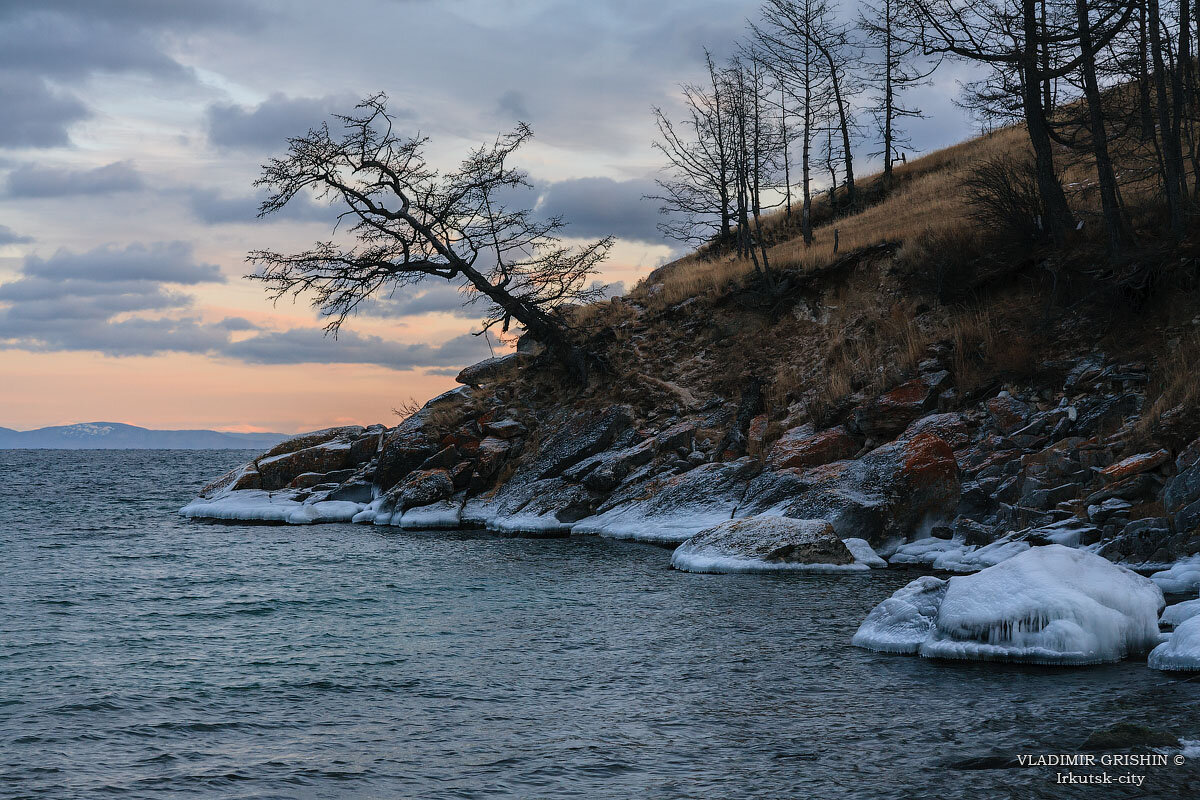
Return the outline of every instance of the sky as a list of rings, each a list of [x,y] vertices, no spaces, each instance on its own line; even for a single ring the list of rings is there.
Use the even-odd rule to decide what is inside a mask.
[[[651,194],[661,161],[653,149],[651,107],[678,108],[680,83],[701,79],[703,48],[727,53],[759,6],[755,0],[107,0],[0,0],[0,377],[0,426],[22,429],[86,421],[117,421],[149,427],[295,432],[342,424],[394,423],[393,409],[453,387],[458,369],[504,349],[502,344],[476,335],[480,315],[449,286],[425,282],[350,320],[335,340],[307,304],[272,303],[260,285],[244,279],[250,249],[298,251],[329,236],[336,210],[304,201],[267,220],[255,219],[259,197],[252,185],[264,160],[285,150],[287,140],[378,91],[386,92],[401,127],[430,136],[431,161],[450,167],[468,150],[525,120],[536,134],[517,159],[535,184],[530,201],[541,214],[562,214],[573,237],[619,237],[601,278],[627,287],[681,251],[659,237]],[[969,136],[971,124],[953,107],[954,76],[948,70],[912,98],[929,116],[911,125],[914,145],[926,151]]]

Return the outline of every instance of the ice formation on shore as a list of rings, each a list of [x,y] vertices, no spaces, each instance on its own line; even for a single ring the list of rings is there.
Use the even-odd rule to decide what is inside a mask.
[[[1153,573],[1150,577],[1166,594],[1184,594],[1194,592],[1200,588],[1200,556],[1193,556],[1192,558],[1180,561],[1165,570]]]
[[[1160,625],[1173,628],[1177,627],[1190,618],[1200,614],[1200,598],[1171,605],[1164,609],[1160,617]]]
[[[1163,604],[1161,591],[1152,582],[1097,555],[1059,545],[1036,547],[974,574],[949,578],[928,634],[916,649],[923,657],[1068,665],[1080,665],[1117,661],[1129,655],[1147,651],[1162,640],[1158,631],[1158,613]],[[917,581],[871,612],[853,643],[873,649],[884,649],[893,639],[908,649],[927,616],[926,599],[935,596],[935,586]]]
[[[926,537],[901,545],[888,560],[892,565],[923,565],[941,571],[965,573],[978,571],[998,564],[1028,550],[1032,546],[1027,542],[1003,538],[982,547],[969,546],[957,539],[946,540]]]
[[[210,499],[198,498],[182,508],[179,513],[188,518],[297,524],[308,524],[330,522],[349,522],[365,508],[363,504],[346,501],[324,501],[302,502],[288,498],[285,492],[270,492],[259,490],[241,490]]]
[[[931,576],[923,576],[903,587],[873,609],[859,628],[852,640],[852,645],[886,653],[912,654],[918,652],[920,645],[928,639],[934,627],[938,610],[946,591],[947,581]]]
[[[1181,623],[1167,641],[1157,646],[1150,654],[1147,664],[1153,669],[1167,671],[1200,671],[1200,615],[1189,618]]]

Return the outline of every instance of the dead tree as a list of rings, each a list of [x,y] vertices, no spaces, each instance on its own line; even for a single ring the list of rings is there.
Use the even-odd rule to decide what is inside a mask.
[[[725,240],[730,236],[736,213],[734,206],[734,124],[726,84],[710,54],[705,52],[709,83],[702,85],[684,85],[682,89],[685,112],[683,121],[677,124],[660,108],[652,109],[660,137],[651,144],[666,158],[667,164],[657,182],[662,192],[649,198],[660,202],[660,213],[665,217],[658,227],[667,237],[696,245],[706,243],[715,237]]]
[[[752,24],[751,29],[759,47],[768,55],[767,63],[786,93],[797,105],[801,162],[801,233],[806,247],[813,243],[812,211],[812,183],[813,151],[817,134],[829,111],[832,99],[829,76],[815,42],[828,11],[826,0],[769,0],[762,7],[762,25]]]
[[[530,209],[509,206],[514,190],[530,185],[525,173],[509,165],[510,156],[533,135],[525,124],[470,153],[456,169],[442,173],[428,164],[424,154],[427,138],[396,134],[384,94],[365,99],[350,114],[337,116],[343,130],[335,136],[328,123],[289,140],[288,154],[265,163],[255,184],[269,191],[258,216],[276,213],[300,194],[313,193],[342,209],[337,219],[349,222],[350,242],[324,241],[294,255],[259,249],[246,256],[258,269],[247,277],[265,283],[274,299],[305,296],[328,322],[326,330],[332,334],[371,297],[411,286],[430,278],[465,284],[469,300],[485,300],[488,308],[480,333],[498,325],[506,332],[512,322],[519,323],[583,382],[598,359],[575,343],[563,312],[568,305],[597,299],[601,290],[588,284],[613,242],[609,237],[576,248],[563,245],[558,234],[565,224],[561,218],[538,219]]]
[[[1043,227],[1060,244],[1075,224],[1057,173],[1053,154],[1051,121],[1045,103],[1044,82],[1059,79],[1078,70],[1086,54],[1093,56],[1110,43],[1132,17],[1133,5],[1113,5],[1089,25],[1090,47],[1079,48],[1078,31],[1051,27],[1039,10],[1039,0],[980,0],[969,4],[953,0],[904,0],[908,7],[900,37],[919,44],[929,54],[941,53],[992,67],[999,75],[1000,90],[1019,93],[1021,112],[1034,155],[1038,186],[1044,210]]]
[[[894,162],[897,158],[897,145],[910,143],[896,125],[901,118],[922,118],[920,109],[905,106],[901,97],[907,90],[925,83],[938,65],[937,59],[919,64],[920,50],[917,44],[900,40],[895,33],[898,14],[904,12],[901,0],[879,0],[874,4],[865,1],[860,8],[858,26],[864,33],[874,57],[867,56],[870,66],[866,82],[876,93],[875,102],[871,110],[877,120],[880,136],[881,152],[871,154],[883,156],[883,178],[886,186],[891,184]]]

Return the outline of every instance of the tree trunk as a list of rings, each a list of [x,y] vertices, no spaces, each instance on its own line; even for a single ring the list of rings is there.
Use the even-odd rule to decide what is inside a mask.
[[[1170,232],[1173,236],[1180,237],[1184,231],[1183,199],[1180,195],[1182,156],[1179,139],[1172,134],[1177,130],[1172,121],[1167,86],[1168,77],[1163,58],[1163,44],[1161,34],[1161,20],[1158,0],[1148,0],[1148,20],[1150,49],[1154,67],[1153,77],[1159,129],[1162,142],[1163,160],[1163,187],[1168,210]]]
[[[812,127],[811,54],[810,45],[806,38],[805,50],[804,93],[802,129],[802,216],[801,225],[803,241],[807,248],[813,244],[813,235],[811,219],[811,167]]]
[[[1149,48],[1147,13],[1146,3],[1139,4],[1138,78],[1138,95],[1139,117],[1141,123],[1142,135],[1145,140],[1156,140],[1155,125],[1154,121],[1150,87],[1151,83],[1148,52]],[[1161,155],[1159,155],[1160,163],[1161,170]]]
[[[883,182],[885,187],[890,187],[892,183],[893,169],[893,106],[894,100],[893,93],[893,51],[891,0],[885,0],[884,6],[885,46],[884,133],[883,139],[884,159]]]
[[[833,89],[835,102],[837,109],[844,150],[845,182],[848,207],[853,208],[856,202],[856,197],[853,167],[853,157],[851,149],[848,112],[845,99],[842,95],[841,83],[831,51],[825,50],[826,59],[830,69],[831,84]]]
[[[780,104],[781,116],[780,127],[785,185],[785,196],[786,208],[785,217],[790,220],[792,213],[792,189],[790,177],[789,143],[788,136],[787,121],[786,98],[782,81],[780,87]]]
[[[1075,0],[1079,40],[1082,58],[1081,65],[1085,95],[1088,107],[1093,153],[1095,159],[1104,221],[1109,241],[1109,249],[1113,256],[1119,255],[1124,245],[1125,227],[1118,199],[1115,175],[1109,151],[1100,90],[1098,86],[1087,0]]]
[[[1044,227],[1058,245],[1064,243],[1066,234],[1072,223],[1072,216],[1062,187],[1054,168],[1053,152],[1041,96],[1038,63],[1038,23],[1035,11],[1034,0],[1023,0],[1024,42],[1022,68],[1022,96],[1027,128],[1035,158],[1035,169],[1045,217]]]

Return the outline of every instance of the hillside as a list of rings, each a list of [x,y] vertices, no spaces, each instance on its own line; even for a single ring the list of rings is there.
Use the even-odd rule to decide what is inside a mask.
[[[478,527],[529,535],[593,534],[677,545],[675,567],[705,571],[913,566],[970,573],[1050,542],[1073,547],[1152,573],[1166,591],[1194,591],[1200,581],[1200,422],[1193,365],[1200,350],[1196,241],[1164,243],[1149,236],[1119,265],[1104,260],[1089,222],[1093,197],[1085,179],[1071,183],[1074,209],[1084,224],[1059,248],[988,221],[971,195],[982,165],[1020,164],[1024,156],[1020,132],[1010,128],[907,163],[886,187],[879,176],[861,181],[862,206],[848,210],[826,196],[815,209],[816,243],[806,250],[784,211],[768,220],[772,286],[718,243],[655,271],[624,297],[575,310],[575,324],[607,367],[586,386],[577,385],[533,343],[523,339],[516,353],[464,369],[462,387],[435,399],[394,428],[337,428],[292,439],[213,483],[182,512],[190,517],[303,523],[340,520],[411,527]]]
[[[286,434],[264,433],[232,433],[207,430],[152,430],[120,423],[95,422],[61,426],[54,426],[25,431],[0,428],[0,449],[257,449],[271,446],[286,438]]]

